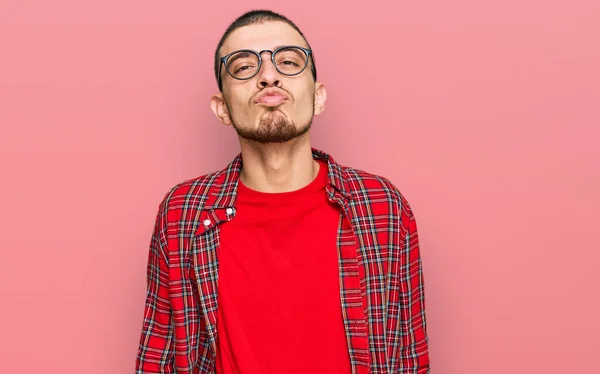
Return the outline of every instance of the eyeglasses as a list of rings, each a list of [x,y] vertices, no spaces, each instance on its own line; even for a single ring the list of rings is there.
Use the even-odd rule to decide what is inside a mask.
[[[228,74],[234,78],[240,80],[247,80],[252,78],[259,72],[262,65],[262,53],[267,52],[271,52],[271,60],[277,71],[283,75],[290,76],[294,76],[303,72],[308,65],[309,57],[311,57],[312,50],[297,46],[283,46],[273,50],[263,50],[259,52],[247,49],[232,52],[221,58],[220,61],[218,76],[219,80],[219,89],[222,89],[221,74],[221,66],[224,65]],[[317,76],[315,71],[313,66],[313,75]]]

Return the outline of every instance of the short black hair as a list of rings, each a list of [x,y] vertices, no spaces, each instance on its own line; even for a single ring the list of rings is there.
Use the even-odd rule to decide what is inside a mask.
[[[289,19],[283,15],[269,10],[260,9],[249,11],[243,14],[233,21],[226,30],[218,43],[214,56],[214,72],[218,85],[219,79],[220,56],[219,52],[225,41],[231,33],[239,28],[250,25],[277,21],[286,23],[296,30],[306,42],[308,49],[312,49],[306,38],[300,29]],[[311,68],[314,80],[316,81],[317,77],[314,56],[314,51],[311,55],[312,63]]]

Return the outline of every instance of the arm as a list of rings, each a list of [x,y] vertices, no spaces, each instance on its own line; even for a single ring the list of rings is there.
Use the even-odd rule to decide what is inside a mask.
[[[164,211],[162,203],[156,220],[151,240],[147,268],[147,289],[142,330],[136,361],[136,374],[162,373],[174,373],[173,360],[174,355],[173,346],[173,323],[168,289],[169,277],[168,259],[166,255],[166,243],[160,240],[165,238],[166,222],[166,214],[160,214]]]
[[[400,317],[402,322],[398,325],[401,329],[399,354],[398,361],[400,365],[400,373],[411,374],[430,374],[430,368],[428,346],[428,339],[426,327],[424,283],[416,220],[410,206],[403,200],[402,225],[407,229],[401,251],[402,261],[400,275],[400,299],[404,301],[400,308]]]

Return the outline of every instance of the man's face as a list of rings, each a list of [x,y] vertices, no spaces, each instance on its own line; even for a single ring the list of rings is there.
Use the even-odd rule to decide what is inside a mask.
[[[321,83],[315,83],[311,72],[312,62],[309,57],[308,66],[299,75],[287,76],[278,72],[271,61],[271,54],[265,51],[262,55],[262,66],[253,78],[246,80],[238,80],[230,76],[223,65],[221,73],[223,92],[214,96],[211,102],[211,107],[221,122],[227,125],[233,125],[240,137],[262,143],[283,142],[291,140],[307,132],[311,125],[313,116],[322,113],[326,96],[325,90]],[[282,45],[290,45],[308,48],[302,36],[285,22],[266,22],[268,23],[250,25],[237,29],[227,38],[220,51],[220,57],[240,49],[250,49],[259,52],[263,50],[273,50]]]

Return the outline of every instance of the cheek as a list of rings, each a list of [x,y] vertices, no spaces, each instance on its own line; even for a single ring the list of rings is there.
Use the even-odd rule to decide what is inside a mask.
[[[295,96],[295,101],[293,109],[293,113],[290,113],[296,123],[303,124],[310,120],[314,114],[314,106],[313,104],[314,94],[312,94],[312,89],[307,87],[302,95]]]
[[[305,112],[311,112],[312,114],[313,108],[314,96],[310,94],[305,94],[297,100],[295,107],[297,111],[302,114]]]
[[[236,116],[243,115],[243,113],[247,113],[249,109],[248,105],[249,101],[249,92],[240,88],[241,87],[236,87],[236,89],[229,92],[226,98],[231,115]]]
[[[296,88],[293,92],[298,92],[296,99],[295,107],[299,110],[303,111],[308,110],[312,110],[313,106],[314,98],[314,84],[310,81],[303,84]]]

